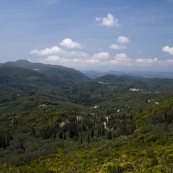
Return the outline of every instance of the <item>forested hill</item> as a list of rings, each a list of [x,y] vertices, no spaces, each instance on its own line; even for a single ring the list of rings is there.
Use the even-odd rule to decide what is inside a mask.
[[[172,149],[173,131],[173,97],[171,94],[169,97],[165,97],[160,100],[160,104],[145,109],[141,112],[129,113],[123,114],[115,112],[111,113],[100,111],[95,114],[79,114],[79,112],[29,112],[12,115],[5,115],[1,116],[1,126],[0,147],[0,157],[2,165],[0,167],[0,173],[16,172],[21,173],[35,172],[46,173],[54,173],[59,172],[66,173],[70,172],[95,173],[139,173],[160,172],[171,173],[173,170],[173,153]],[[105,120],[105,114],[109,117],[109,121]]]
[[[112,109],[123,107],[130,99],[129,107],[134,107],[135,110],[139,110],[146,106],[147,99],[152,99],[152,103],[162,96],[173,92],[173,79],[148,78],[124,76],[107,75],[92,80],[87,77],[78,71],[74,69],[58,66],[47,65],[39,63],[31,63],[25,60],[17,60],[19,61],[3,63],[0,67],[0,102],[1,106],[0,113],[7,112],[10,110],[14,112],[19,112],[23,110],[27,111],[44,109],[51,110],[56,110],[60,108],[67,109],[67,108],[84,106],[91,107],[97,105],[104,107],[109,107]],[[38,105],[46,105],[46,107],[41,107]],[[137,92],[132,92],[131,90],[135,90]]]
[[[56,68],[60,68],[67,69],[69,68],[58,65],[54,65],[39,63],[33,63],[27,60],[18,60],[13,62],[11,61],[1,64],[3,66],[8,66],[17,67],[21,67],[31,69],[41,69]]]
[[[167,78],[147,78],[136,76],[127,76],[129,75],[121,76],[116,76],[111,74],[107,74],[107,75],[97,78],[92,81],[95,81],[103,84],[120,85],[124,85],[134,87],[140,87],[151,90],[159,90],[163,92],[166,91],[172,91],[173,81],[173,79]]]
[[[9,86],[16,86],[17,88],[29,88],[32,86],[48,86],[46,85],[58,86],[71,83],[85,80],[89,80],[90,79],[80,72],[74,69],[64,67],[55,65],[49,65],[38,63],[32,63],[26,60],[17,60],[19,61],[12,62],[8,62],[0,65],[0,84],[5,84]],[[16,85],[17,82],[18,87]]]
[[[172,131],[173,127],[173,79],[148,78],[124,76],[107,75],[92,80],[76,70],[59,66],[47,65],[20,60],[15,62],[10,62],[0,65],[0,173],[16,172],[20,173],[35,172],[47,173],[66,172],[116,173],[139,172],[145,173],[150,172],[163,172],[168,173],[173,171]]]

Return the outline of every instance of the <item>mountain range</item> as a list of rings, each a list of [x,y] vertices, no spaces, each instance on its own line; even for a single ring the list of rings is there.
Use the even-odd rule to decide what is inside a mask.
[[[17,172],[21,173],[34,172],[41,172],[45,173],[50,172],[106,172],[110,173],[127,172],[172,172],[173,168],[172,146],[173,126],[173,79],[167,78],[143,77],[139,75],[130,76],[126,73],[118,72],[112,74],[92,72],[96,76],[86,75],[74,69],[55,65],[49,65],[38,63],[34,63],[24,60],[0,64],[0,172]]]
[[[129,72],[121,71],[114,71],[100,72],[92,70],[87,70],[89,71],[80,71],[84,74],[90,78],[93,79],[109,74],[112,74],[118,76],[127,76],[125,75],[132,76],[140,77],[151,78],[169,78],[173,79],[173,72],[163,72],[159,71],[155,72],[149,71],[127,71]]]

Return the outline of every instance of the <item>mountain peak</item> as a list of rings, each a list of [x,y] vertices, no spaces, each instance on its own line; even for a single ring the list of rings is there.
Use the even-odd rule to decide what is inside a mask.
[[[32,63],[29,61],[24,59],[20,59],[14,62],[15,63]]]
[[[16,60],[18,61],[13,61],[15,62],[11,61],[7,62],[2,65],[6,66],[19,67],[29,68],[29,67],[32,63],[27,60]]]

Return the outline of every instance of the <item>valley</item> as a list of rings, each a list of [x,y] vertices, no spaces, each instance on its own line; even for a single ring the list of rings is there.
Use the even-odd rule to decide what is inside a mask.
[[[140,76],[106,74],[102,76],[94,78],[90,78],[77,70],[60,66],[47,65],[39,63],[34,63],[24,60],[4,63],[0,65],[0,172],[19,172],[23,173],[28,172],[54,173],[59,172],[97,172],[101,173],[108,172],[112,173],[127,172],[164,172],[168,173],[173,171],[173,166],[172,162],[173,158],[172,148],[173,122],[173,79],[169,78],[148,78]]]

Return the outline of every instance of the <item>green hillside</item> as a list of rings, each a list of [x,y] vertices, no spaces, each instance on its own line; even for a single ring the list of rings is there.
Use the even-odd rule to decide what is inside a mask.
[[[173,116],[173,96],[169,96],[161,100],[161,104],[153,107],[147,108],[140,113],[128,114],[122,117],[118,115],[111,116],[110,122],[107,126],[111,131],[101,129],[99,134],[99,130],[92,132],[92,129],[99,128],[98,124],[100,120],[98,120],[99,114],[94,118],[89,115],[84,119],[79,122],[74,121],[72,114],[71,120],[57,136],[53,135],[52,137],[44,136],[42,140],[38,135],[37,130],[31,132],[30,136],[33,135],[40,141],[37,144],[39,148],[38,152],[35,145],[32,145],[36,142],[34,138],[31,145],[31,139],[26,141],[26,135],[30,130],[26,128],[22,130],[25,135],[24,135],[19,138],[17,151],[13,150],[10,146],[4,150],[4,162],[6,159],[6,164],[3,164],[0,169],[2,172],[43,172],[104,172],[118,173],[120,172],[173,172],[172,155],[173,155],[172,146],[172,130],[173,126],[172,122]],[[50,124],[56,121],[55,117],[64,119],[69,117],[65,115],[55,113],[52,119],[49,113],[49,118],[47,124]],[[34,123],[41,128],[42,126],[39,122],[43,122],[42,117],[46,118],[43,112],[38,122],[32,122],[32,125]],[[56,154],[45,156],[44,153],[45,149],[48,153],[51,149]],[[22,166],[15,166],[9,167],[9,162]],[[25,126],[27,127],[32,121],[28,121],[32,117],[26,117],[30,118],[26,121],[24,121],[30,123]],[[76,124],[78,127],[78,134],[75,133]],[[20,120],[19,115],[16,118],[19,124]],[[10,151],[11,152],[10,161],[6,155],[10,155]],[[14,152],[18,152],[18,156],[14,156]],[[34,161],[33,159],[39,156],[40,153],[40,157]],[[15,138],[13,141],[9,143],[14,143]],[[24,115],[20,115],[20,117],[24,117]],[[96,122],[92,125],[92,121]],[[43,145],[46,141],[47,145]],[[68,126],[70,131],[68,132]]]
[[[26,60],[17,60],[19,61],[5,63],[0,66],[1,82],[2,83],[3,82],[7,83],[9,82],[14,83],[14,80],[19,80],[19,82],[22,83],[35,84],[44,86],[50,84],[48,85],[58,86],[71,83],[80,81],[84,80],[88,80],[90,79],[80,72],[74,69],[64,67],[55,65],[49,65],[38,63],[32,63]],[[22,80],[24,81],[20,81],[20,80]],[[2,80],[4,79],[5,81]]]
[[[172,156],[173,104],[173,79],[148,78],[107,75],[96,79],[90,80],[77,71],[73,69],[51,66],[48,69],[48,65],[31,63],[27,61],[18,61],[9,66],[9,63],[0,66],[0,168],[0,173],[10,172],[14,173],[37,172],[43,173],[52,172],[92,172],[108,173],[131,172],[164,172],[168,173],[173,171]],[[32,69],[32,64],[37,70]],[[26,68],[27,63],[31,66]],[[40,70],[37,69],[40,65]]]
[[[0,66],[0,90],[4,92],[0,92],[1,97],[0,98],[0,103],[6,103],[11,104],[11,101],[15,101],[18,95],[19,96],[31,96],[36,94],[41,95],[47,93],[44,91],[49,91],[53,88],[59,86],[76,82],[88,80],[90,79],[78,71],[74,69],[64,67],[60,66],[47,65],[39,63],[32,63],[28,61],[24,60],[19,60],[15,62],[9,62],[5,63]],[[41,94],[37,94],[40,93],[41,91]],[[8,91],[8,93],[5,92]]]

